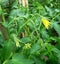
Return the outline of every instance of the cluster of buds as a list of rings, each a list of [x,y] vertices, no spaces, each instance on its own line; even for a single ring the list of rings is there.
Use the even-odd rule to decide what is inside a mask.
[[[29,43],[28,43],[24,45],[23,49],[30,49],[31,48],[31,44]]]

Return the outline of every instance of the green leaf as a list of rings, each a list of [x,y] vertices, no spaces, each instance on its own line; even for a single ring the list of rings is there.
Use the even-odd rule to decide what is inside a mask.
[[[18,54],[13,54],[15,55],[11,58],[13,59],[9,61],[11,62],[7,62],[6,64],[10,64],[8,63],[13,64],[33,64],[33,61],[29,59],[25,58],[25,56],[23,55],[21,55],[17,53]]]
[[[24,43],[27,43],[31,41],[32,40],[28,37],[25,37],[20,40]]]
[[[3,50],[2,54],[2,58],[6,60],[7,59],[10,57],[11,53],[15,51],[15,43],[11,42],[13,41],[9,41],[7,42],[6,43],[5,41]]]
[[[54,28],[60,37],[60,25],[56,22],[55,21],[53,25],[54,27]]]
[[[9,0],[2,0],[1,3],[2,6],[4,7],[8,7],[9,3]]]
[[[46,9],[49,15],[49,16],[53,16],[53,12],[52,9],[46,6],[45,7]]]
[[[31,50],[31,54],[33,54],[39,50],[40,48],[40,47],[39,43],[35,43],[32,47]]]
[[[44,30],[41,30],[42,37],[46,39],[50,38],[49,37],[49,35],[48,35],[46,30],[42,29]]]
[[[55,54],[55,55],[58,59],[58,60],[60,64],[60,50],[55,47],[53,47],[52,50]]]

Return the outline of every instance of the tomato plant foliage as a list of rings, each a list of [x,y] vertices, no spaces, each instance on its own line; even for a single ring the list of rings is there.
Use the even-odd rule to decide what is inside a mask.
[[[18,3],[18,0],[0,0],[0,25],[1,25],[3,25],[7,33],[8,37],[9,38],[5,40],[4,34],[6,33],[2,31],[5,31],[2,29],[1,31],[1,26],[0,27],[0,64],[60,64],[60,0],[31,0],[27,1],[29,2],[29,4],[27,8],[22,6],[22,5]]]

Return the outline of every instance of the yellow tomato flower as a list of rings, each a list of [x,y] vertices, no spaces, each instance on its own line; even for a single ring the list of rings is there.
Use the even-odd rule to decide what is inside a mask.
[[[24,49],[27,49],[31,48],[31,44],[30,43],[26,43],[28,44],[25,44]]]
[[[19,40],[13,33],[14,40],[16,44],[16,47],[20,47]]]
[[[46,29],[48,29],[50,25],[50,23],[48,19],[44,18],[42,18],[42,22]]]

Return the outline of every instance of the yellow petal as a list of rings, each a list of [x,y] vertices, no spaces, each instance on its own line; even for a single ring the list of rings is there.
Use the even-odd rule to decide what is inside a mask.
[[[42,22],[46,29],[48,29],[50,25],[50,23],[48,19],[44,18],[42,18]]]

